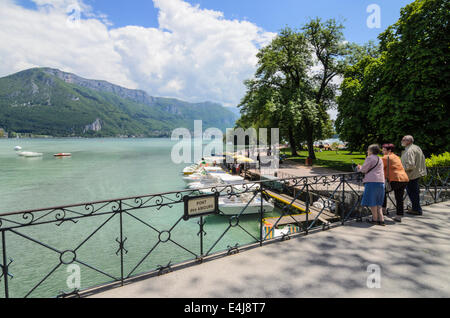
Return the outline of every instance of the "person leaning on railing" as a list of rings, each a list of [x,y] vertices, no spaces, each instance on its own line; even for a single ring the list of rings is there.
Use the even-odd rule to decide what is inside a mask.
[[[381,151],[378,145],[375,144],[368,147],[368,155],[363,165],[358,165],[357,169],[365,175],[363,180],[364,186],[364,191],[361,203],[361,205],[369,207],[372,213],[372,220],[367,221],[372,224],[385,225],[382,210],[385,192],[385,183],[383,162],[378,155],[379,155]]]
[[[401,160],[404,168],[409,178],[409,182],[406,188],[409,197],[412,205],[412,210],[407,211],[408,214],[418,215],[422,215],[422,209],[420,205],[420,193],[419,182],[420,178],[426,176],[427,174],[425,159],[425,157],[420,147],[414,145],[414,138],[409,135],[403,137],[401,142],[403,147],[405,147],[405,151],[402,153]]]
[[[382,150],[384,155],[383,159],[385,177],[395,195],[396,205],[396,217],[393,219],[399,223],[404,214],[404,193],[409,181],[408,175],[406,173],[403,167],[400,157],[394,154],[395,145],[391,144],[386,144],[382,146]],[[385,211],[387,206],[387,192],[385,192],[385,196],[383,206],[383,211]]]

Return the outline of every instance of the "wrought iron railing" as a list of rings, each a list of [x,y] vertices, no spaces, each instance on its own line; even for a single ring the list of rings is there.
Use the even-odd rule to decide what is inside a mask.
[[[202,188],[93,202],[42,209],[0,214],[0,226],[1,248],[0,297],[55,297],[80,296],[93,289],[104,286],[120,286],[139,277],[163,274],[177,267],[201,262],[207,258],[235,253],[244,248],[262,245],[267,242],[287,239],[293,236],[307,234],[313,229],[327,229],[333,224],[343,224],[352,219],[360,220],[369,212],[359,204],[363,190],[362,175],[356,173],[341,173],[343,174],[290,178],[250,182],[239,185],[218,185]],[[205,193],[218,193],[220,214],[189,219],[184,218],[184,197],[201,195]],[[441,171],[424,184],[424,190],[433,192],[433,203],[448,199],[448,168],[444,179]]]
[[[428,205],[441,202],[448,200],[450,196],[449,191],[448,183],[450,174],[450,167],[434,167],[430,168],[427,168],[427,176],[421,178],[419,182],[420,190],[420,201],[421,205]],[[394,196],[394,191],[387,193],[387,213],[395,212],[396,208],[396,202]],[[405,190],[403,201],[404,201],[404,208],[407,209],[412,208],[411,202],[409,200],[407,194]]]

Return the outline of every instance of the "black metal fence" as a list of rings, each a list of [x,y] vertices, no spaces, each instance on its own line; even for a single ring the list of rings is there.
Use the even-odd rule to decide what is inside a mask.
[[[288,239],[293,236],[307,234],[314,228],[326,230],[333,224],[344,224],[350,220],[361,220],[369,211],[359,205],[363,191],[362,176],[356,172],[341,174],[290,178],[251,182],[238,185],[218,185],[202,188],[93,202],[42,209],[0,214],[1,255],[0,297],[54,297],[81,296],[89,290],[104,286],[119,286],[139,277],[163,274],[179,266],[195,264],[211,257],[233,254],[244,248],[262,245],[271,241]],[[430,175],[421,183],[421,198],[423,204],[431,204],[449,199],[448,186],[449,168],[430,169]],[[194,197],[206,193],[219,193],[219,214],[184,220],[184,196]]]

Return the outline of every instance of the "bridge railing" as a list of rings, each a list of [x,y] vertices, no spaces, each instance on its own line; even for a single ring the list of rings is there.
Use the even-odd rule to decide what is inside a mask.
[[[450,198],[449,187],[448,185],[450,173],[450,167],[433,167],[431,168],[427,168],[427,176],[420,179],[419,181],[420,193],[419,193],[421,205],[429,205],[445,201]],[[387,210],[388,214],[396,211],[396,204],[394,192],[392,191],[387,194],[387,202],[388,206]],[[405,190],[404,197],[404,208],[406,209],[413,208]]]
[[[288,239],[293,236],[308,234],[312,229],[326,230],[333,224],[344,224],[351,220],[360,220],[369,212],[360,206],[363,189],[361,173],[343,173],[332,175],[298,177],[251,182],[235,185],[218,185],[202,188],[122,198],[9,213],[0,214],[0,297],[59,297],[80,296],[100,287],[119,286],[139,278],[163,274],[177,268],[202,262],[207,259],[236,253],[243,249],[260,246],[268,242]],[[195,197],[207,194],[218,195],[219,210],[217,214],[186,219],[184,197]],[[434,191],[433,202],[448,199],[448,181],[438,174],[439,186],[429,180],[424,186],[426,191]]]

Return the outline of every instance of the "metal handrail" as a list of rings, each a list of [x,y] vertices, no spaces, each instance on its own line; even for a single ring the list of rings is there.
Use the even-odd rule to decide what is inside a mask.
[[[273,235],[276,223],[268,233],[263,233],[264,223],[263,198],[265,189],[287,194],[296,189],[290,204],[285,204],[276,215],[277,223],[285,216],[290,216],[295,201],[299,199],[305,200],[306,221],[303,227],[298,221],[291,224],[298,226],[298,232],[281,236],[282,240],[301,234],[307,235],[312,228],[322,226],[325,231],[328,227],[319,220],[326,210],[334,213],[341,224],[352,220],[360,220],[368,211],[360,206],[362,191],[362,175],[358,173],[341,173],[332,175],[304,176],[247,182],[236,185],[221,185],[192,190],[192,189],[88,202],[47,208],[5,213],[0,214],[1,253],[0,258],[0,281],[3,281],[3,297],[10,297],[11,285],[8,283],[23,279],[30,284],[25,278],[26,274],[18,264],[26,262],[38,263],[41,256],[36,253],[27,253],[15,259],[8,258],[12,251],[10,246],[16,244],[18,238],[34,245],[40,246],[59,256],[59,263],[36,284],[28,286],[28,292],[19,295],[18,297],[36,296],[36,290],[45,283],[51,280],[57,270],[67,265],[78,264],[95,272],[106,280],[94,286],[116,283],[123,285],[125,281],[146,273],[165,273],[179,264],[157,259],[155,266],[141,270],[140,266],[154,254],[157,247],[170,241],[175,248],[191,256],[183,261],[200,262],[207,257],[223,253],[232,254],[247,246],[257,243],[261,246],[266,242],[280,239]],[[210,242],[210,246],[205,246],[205,240],[209,226],[207,217],[200,217],[195,230],[191,225],[190,233],[198,237],[198,241],[180,242],[174,230],[184,224],[182,213],[171,215],[174,219],[161,230],[159,225],[146,219],[155,215],[164,208],[171,209],[175,206],[183,204],[183,199],[186,195],[195,196],[203,192],[218,193],[218,197],[227,198],[239,197],[247,193],[251,197],[241,211],[231,216],[222,215],[221,221],[225,229],[213,234],[217,234],[217,239]],[[115,254],[107,257],[120,257],[117,273],[110,273],[107,268],[100,268],[95,264],[96,259],[81,260],[78,251],[88,242],[96,240],[96,235],[114,220],[118,222]],[[57,238],[64,243],[65,248],[60,248],[39,238],[43,230],[39,226],[54,224],[58,226],[76,227],[79,220],[101,216],[105,217],[86,236],[76,248],[67,247],[73,242],[64,242],[64,234]],[[128,256],[134,243],[127,238],[127,224],[124,218],[137,222],[153,233],[155,238],[151,245],[139,250],[145,256],[132,259]],[[431,179],[421,186],[427,191],[438,182],[445,188],[433,196],[434,202],[448,199],[448,167],[434,170]],[[255,234],[242,223],[242,217],[249,206],[260,195],[261,207],[255,219],[259,234]],[[251,242],[241,241],[230,243],[224,240],[232,229],[240,230]],[[63,291],[51,293],[59,297],[79,295],[83,292],[77,289],[67,292]],[[308,218],[314,199],[323,204],[323,208],[315,208],[317,216]],[[149,209],[151,213],[137,213]],[[23,233],[28,229],[32,229],[31,233]],[[227,243],[227,249],[221,246]],[[332,203],[336,209],[331,209]]]

